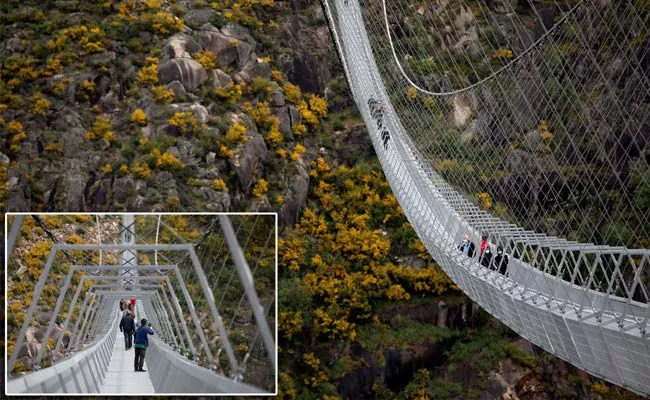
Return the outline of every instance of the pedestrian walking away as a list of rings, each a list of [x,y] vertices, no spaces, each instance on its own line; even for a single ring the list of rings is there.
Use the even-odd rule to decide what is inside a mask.
[[[135,349],[134,368],[136,372],[147,372],[143,368],[146,350],[148,346],[148,335],[152,335],[155,333],[146,319],[142,319],[140,326],[137,330],[135,336]]]
[[[120,322],[119,327],[120,331],[123,332],[125,339],[125,350],[129,350],[132,346],[132,338],[135,330],[135,326],[134,321],[130,313],[125,312]]]

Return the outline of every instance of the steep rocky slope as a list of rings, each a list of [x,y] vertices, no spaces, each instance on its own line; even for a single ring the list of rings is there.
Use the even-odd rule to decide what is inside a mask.
[[[305,201],[310,157],[302,143],[322,132],[321,120],[327,113],[327,102],[317,95],[325,92],[337,65],[322,61],[335,58],[320,7],[258,0],[245,4],[147,1],[108,1],[94,5],[75,1],[5,2],[2,11],[2,82],[0,89],[3,173],[7,178],[5,210],[160,210],[191,209],[207,211],[240,210],[279,210],[290,224]],[[38,9],[44,7],[51,11],[47,17]],[[330,97],[336,95],[331,88],[326,91]]]

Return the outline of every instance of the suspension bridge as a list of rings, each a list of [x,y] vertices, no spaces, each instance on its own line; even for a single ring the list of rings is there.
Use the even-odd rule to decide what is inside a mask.
[[[520,2],[471,0],[420,2],[393,0],[324,0],[324,7],[352,94],[366,124],[384,172],[404,212],[434,259],[469,297],[524,338],[589,373],[639,393],[650,395],[650,340],[648,335],[650,264],[650,207],[645,197],[650,191],[650,72],[649,9],[639,2],[585,1]],[[478,246],[484,235],[493,251],[500,246],[509,260],[506,271],[486,267]],[[477,247],[474,255],[458,249],[466,234]]]
[[[37,214],[8,216],[7,255],[7,393],[164,394],[198,393],[207,394],[273,394],[276,390],[275,302],[276,286],[276,216],[271,214],[230,215],[116,214]],[[154,331],[145,354],[144,372],[135,372],[133,348],[127,349],[126,338],[119,326],[124,314],[120,306],[121,299],[133,304],[136,324],[146,318]]]

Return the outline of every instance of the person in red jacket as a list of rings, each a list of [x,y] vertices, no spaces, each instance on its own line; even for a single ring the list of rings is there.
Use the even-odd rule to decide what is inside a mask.
[[[480,245],[479,260],[482,266],[489,267],[491,261],[492,255],[491,249],[490,245],[488,241],[488,237],[487,233],[482,235],[482,240]]]

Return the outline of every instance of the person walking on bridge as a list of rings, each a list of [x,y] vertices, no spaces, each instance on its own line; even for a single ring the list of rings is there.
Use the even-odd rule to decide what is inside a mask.
[[[459,246],[459,250],[464,253],[464,254],[470,258],[474,257],[475,247],[474,243],[470,241],[470,238],[468,234],[465,234],[463,240]]]
[[[488,241],[488,235],[483,233],[482,240],[480,246],[480,251],[479,256],[480,264],[485,267],[489,267],[492,258],[492,254],[491,247]]]
[[[136,372],[147,372],[143,368],[146,349],[148,346],[148,335],[153,335],[154,332],[147,320],[143,318],[141,321],[140,327],[137,329],[135,337],[135,349],[134,368]]]
[[[119,327],[120,331],[123,332],[125,339],[125,350],[129,350],[132,346],[132,340],[133,334],[135,330],[135,326],[134,321],[130,313],[126,312],[122,318],[120,322]]]

